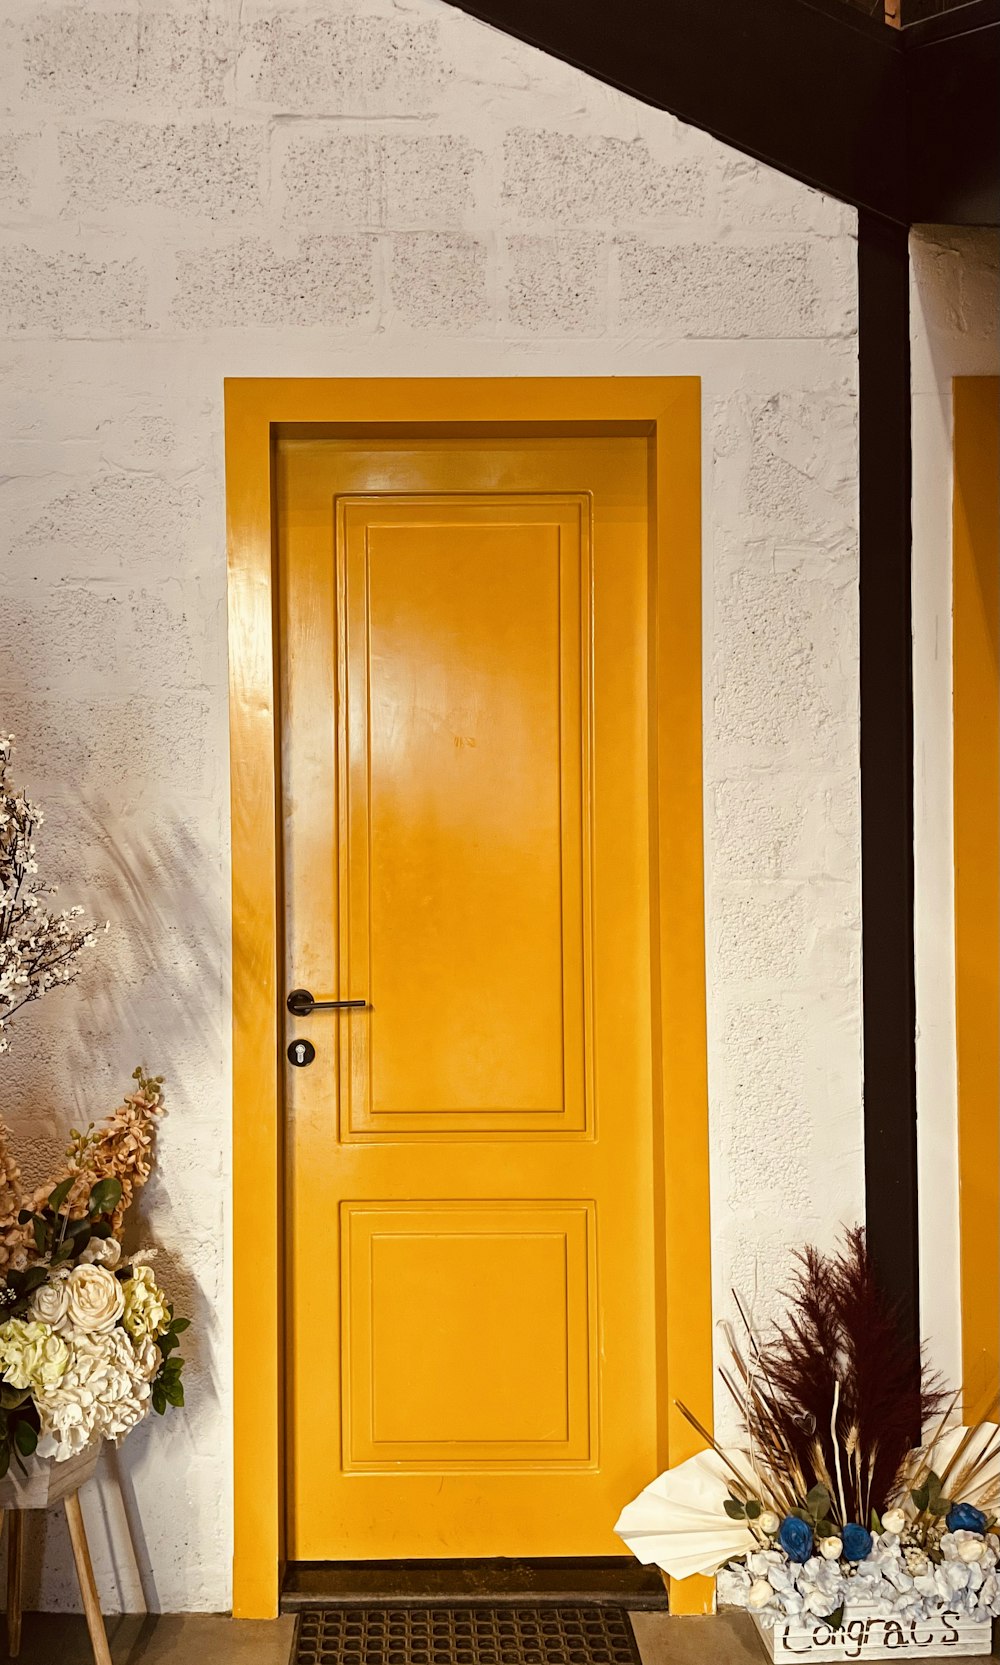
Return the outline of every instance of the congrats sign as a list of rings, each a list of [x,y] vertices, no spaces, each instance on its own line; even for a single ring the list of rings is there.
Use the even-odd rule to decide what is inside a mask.
[[[924,1620],[853,1612],[846,1615],[842,1624],[836,1631],[824,1620],[802,1616],[781,1621],[769,1629],[753,1618],[770,1659],[780,1661],[803,1659],[818,1661],[963,1658],[990,1656],[992,1643],[991,1619],[973,1619],[949,1612]]]

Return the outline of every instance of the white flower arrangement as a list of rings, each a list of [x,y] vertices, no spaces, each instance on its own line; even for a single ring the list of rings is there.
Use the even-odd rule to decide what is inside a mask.
[[[60,1463],[106,1439],[117,1443],[153,1409],[159,1413],[184,1403],[179,1338],[189,1325],[174,1312],[149,1263],[156,1250],[138,1251],[134,1258],[124,1255],[119,1235],[127,1203],[149,1171],[148,1144],[134,1134],[159,1109],[160,1083],[136,1071],[137,1090],[101,1133],[75,1134],[68,1155],[70,1172],[54,1188],[17,1210],[11,1253],[0,1277],[0,1475],[33,1453]],[[121,1175],[100,1171],[117,1165]]]

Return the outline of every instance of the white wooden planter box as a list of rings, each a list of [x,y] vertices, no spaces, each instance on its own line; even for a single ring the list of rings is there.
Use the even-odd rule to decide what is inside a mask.
[[[797,1616],[780,1622],[768,1629],[752,1614],[768,1658],[774,1661],[809,1659],[817,1661],[942,1659],[990,1656],[992,1643],[992,1622],[988,1617],[981,1620],[947,1613],[926,1621],[873,1615],[862,1608],[846,1612],[843,1628],[835,1632],[820,1618]]]

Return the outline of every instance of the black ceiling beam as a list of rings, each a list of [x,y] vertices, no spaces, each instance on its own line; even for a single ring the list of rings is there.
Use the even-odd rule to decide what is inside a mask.
[[[924,20],[901,31],[907,101],[906,168],[909,186],[908,215],[910,223],[997,225],[1000,221],[1000,125],[998,121],[998,93],[1000,89],[1000,0],[975,0],[947,13]]]
[[[839,0],[655,0],[623,0],[610,11],[606,0],[451,0],[462,10],[697,128],[811,186],[902,225],[920,221],[996,224],[1000,155],[992,123],[1000,37],[1000,0],[980,0],[899,31]]]

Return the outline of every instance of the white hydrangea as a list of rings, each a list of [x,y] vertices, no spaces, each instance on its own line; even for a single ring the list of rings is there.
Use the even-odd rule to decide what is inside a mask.
[[[159,1367],[160,1353],[151,1340],[135,1345],[121,1328],[102,1333],[73,1335],[69,1363],[60,1381],[35,1393],[41,1428],[39,1454],[63,1461],[81,1451],[97,1439],[119,1440],[143,1419],[149,1409],[151,1383]]]
[[[907,1568],[898,1534],[886,1532],[875,1538],[871,1554],[857,1565],[812,1557],[803,1564],[792,1563],[780,1549],[761,1550],[747,1555],[743,1564],[726,1569],[717,1576],[720,1604],[742,1607],[753,1606],[757,1618],[769,1628],[786,1618],[804,1614],[826,1617],[843,1607],[848,1618],[852,1610],[923,1621],[947,1611],[969,1617],[1000,1617],[1000,1538],[992,1533],[985,1537],[968,1531],[945,1533],[941,1540],[942,1560],[914,1576]],[[772,1590],[771,1598],[763,1603],[765,1580]]]

